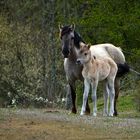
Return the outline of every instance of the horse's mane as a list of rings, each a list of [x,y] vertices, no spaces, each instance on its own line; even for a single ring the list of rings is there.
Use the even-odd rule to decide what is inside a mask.
[[[85,43],[79,34],[75,31],[74,32],[74,45],[77,46],[75,47],[79,49],[80,48],[80,44],[79,43],[81,42]],[[70,26],[68,25],[69,26],[64,26],[62,29],[61,33],[61,37],[66,34],[69,34],[72,30]]]
[[[80,44],[78,43],[82,42],[85,43],[80,35],[75,31],[74,32],[74,45],[77,46],[75,47],[79,49],[80,48]]]

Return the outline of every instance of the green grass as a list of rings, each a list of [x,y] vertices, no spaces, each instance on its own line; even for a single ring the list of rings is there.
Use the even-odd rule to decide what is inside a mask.
[[[135,98],[134,94],[128,94],[130,95],[119,96],[117,103],[117,108],[119,115],[119,117],[130,117],[128,118],[140,117],[140,111],[139,113],[136,109],[136,104],[134,98]],[[104,102],[103,98],[98,98],[97,101],[97,108],[99,112],[102,112],[104,107]],[[90,99],[90,106],[92,112],[93,104],[91,100]],[[81,104],[80,102],[79,106],[79,110],[80,110],[82,105]]]
[[[118,111],[119,109],[122,113],[123,112],[129,111],[136,110],[136,106],[134,100],[134,96],[132,95],[127,95],[125,96],[120,96],[118,100]]]
[[[131,95],[128,95],[124,96],[119,96],[117,104],[117,107],[119,111],[124,112],[129,111],[136,110],[135,104],[134,101],[134,97]],[[98,110],[102,110],[104,105],[104,103],[103,98],[101,98],[97,100],[98,104]]]

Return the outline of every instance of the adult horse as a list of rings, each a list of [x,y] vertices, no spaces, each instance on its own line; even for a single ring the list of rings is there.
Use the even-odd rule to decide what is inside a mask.
[[[77,51],[81,48],[79,47],[85,45],[85,43],[83,40],[75,30],[75,28],[74,23],[73,25],[65,26],[59,26],[60,32],[60,36],[62,43],[62,52],[64,56],[64,67],[66,75],[67,80],[70,87],[70,89],[72,100],[72,113],[76,113],[77,112],[75,102],[76,98],[76,94],[75,89],[76,91],[75,83],[78,79],[83,81],[82,72],[83,66],[79,65],[76,64],[77,56]],[[111,58],[116,62],[118,66],[118,70],[117,75],[115,79],[115,94],[114,109],[114,113],[115,117],[117,115],[117,111],[116,104],[118,97],[119,93],[120,81],[120,77],[129,71],[129,67],[128,66],[125,62],[125,58],[120,48],[113,46],[115,45],[109,44],[100,44],[96,45],[92,45],[91,48],[91,54],[98,58],[110,57]],[[90,113],[90,110],[87,101],[86,108],[86,112]]]

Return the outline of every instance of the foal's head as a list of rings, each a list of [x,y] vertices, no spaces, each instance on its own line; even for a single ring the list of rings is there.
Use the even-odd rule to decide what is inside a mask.
[[[62,52],[64,56],[64,58],[68,58],[70,52],[74,45],[74,33],[75,25],[74,24],[67,26],[63,26],[59,25],[60,32],[60,36],[62,43]]]
[[[89,48],[90,48],[90,45],[86,44],[82,46],[81,47],[77,54],[77,64],[84,64],[88,62],[91,58],[91,52]]]

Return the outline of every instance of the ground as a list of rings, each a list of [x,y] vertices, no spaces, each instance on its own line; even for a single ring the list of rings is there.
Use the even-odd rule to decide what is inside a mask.
[[[69,114],[69,112],[64,110],[50,109],[0,109],[0,140],[55,140],[93,140],[106,139],[113,140],[130,139],[134,140],[135,139],[140,139],[140,118],[138,117],[131,117],[130,112],[129,114],[122,117],[102,117],[102,113],[98,113],[98,117],[88,116],[80,116],[78,113],[77,115]]]

